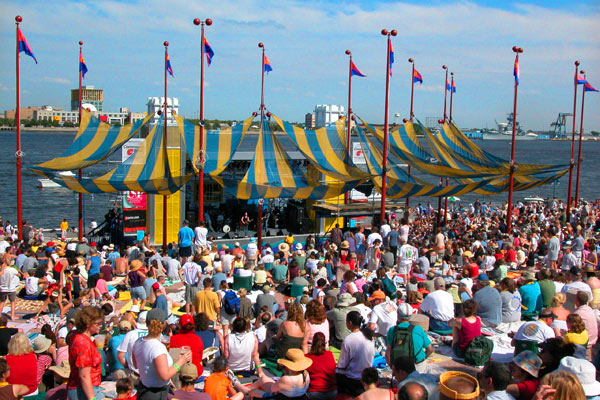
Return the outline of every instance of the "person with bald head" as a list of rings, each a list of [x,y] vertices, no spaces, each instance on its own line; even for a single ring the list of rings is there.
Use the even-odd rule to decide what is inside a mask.
[[[428,396],[428,393],[425,387],[421,384],[417,382],[412,381],[401,387],[398,391],[398,400],[427,400]]]

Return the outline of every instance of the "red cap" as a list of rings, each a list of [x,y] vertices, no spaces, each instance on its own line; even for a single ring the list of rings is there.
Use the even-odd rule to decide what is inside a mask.
[[[97,245],[97,243],[95,242],[91,242],[91,247],[96,247]]]
[[[155,282],[152,286],[153,289],[155,290],[159,290],[160,288],[160,284],[157,282]]]
[[[47,243],[47,247],[53,247],[54,245],[55,244],[51,241]]]
[[[194,322],[193,317],[189,314],[183,314],[180,318],[180,320],[179,321],[181,326],[184,326],[190,324],[194,324]]]

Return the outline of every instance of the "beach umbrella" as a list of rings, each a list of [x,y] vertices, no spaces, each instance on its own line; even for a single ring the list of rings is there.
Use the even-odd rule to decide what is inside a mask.
[[[459,197],[453,196],[452,196],[447,199],[451,202],[457,202],[461,201]]]

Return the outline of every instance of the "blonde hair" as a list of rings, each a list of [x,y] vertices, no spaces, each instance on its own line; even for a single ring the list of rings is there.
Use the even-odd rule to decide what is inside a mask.
[[[551,303],[553,307],[558,307],[563,306],[566,301],[566,295],[563,293],[556,293],[552,298]]]
[[[157,336],[161,334],[163,330],[163,323],[157,320],[153,319],[147,324],[148,332],[149,336]]]
[[[245,288],[241,288],[240,290],[239,288],[238,295],[241,297],[245,297],[247,294],[247,290]]]
[[[25,333],[18,333],[13,336],[8,343],[8,355],[18,356],[28,354],[34,351],[29,340]]]
[[[543,385],[548,385],[557,390],[556,391],[553,396],[553,400],[585,400],[586,396],[581,384],[575,375],[565,371],[561,371],[559,372],[555,372],[547,375],[542,378],[541,383]]]

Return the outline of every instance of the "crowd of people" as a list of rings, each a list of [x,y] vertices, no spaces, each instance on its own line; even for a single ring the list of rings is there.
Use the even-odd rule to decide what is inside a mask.
[[[203,223],[193,229],[184,220],[177,242],[157,251],[147,234],[142,241],[128,246],[65,239],[19,241],[14,231],[3,231],[0,242],[0,301],[9,307],[0,318],[0,400],[42,394],[48,399],[189,399],[216,400],[256,398],[327,400],[357,398],[362,400],[491,399],[515,400],[578,399],[600,397],[600,384],[595,377],[600,358],[596,350],[600,312],[600,281],[597,276],[600,232],[600,204],[583,202],[568,215],[561,201],[517,205],[511,212],[514,224],[508,233],[502,209],[479,203],[455,210],[438,229],[435,212],[421,207],[408,219],[391,212],[379,227],[343,229],[337,224],[326,237],[310,235],[301,243],[290,234],[280,243],[265,243],[260,249],[255,237],[248,244],[212,242]],[[509,363],[496,361],[493,338],[505,335],[510,344]],[[432,368],[443,346],[454,361],[444,364],[446,373]],[[17,304],[21,300],[39,300],[28,315],[23,315]],[[452,368],[459,362],[474,368]]]

